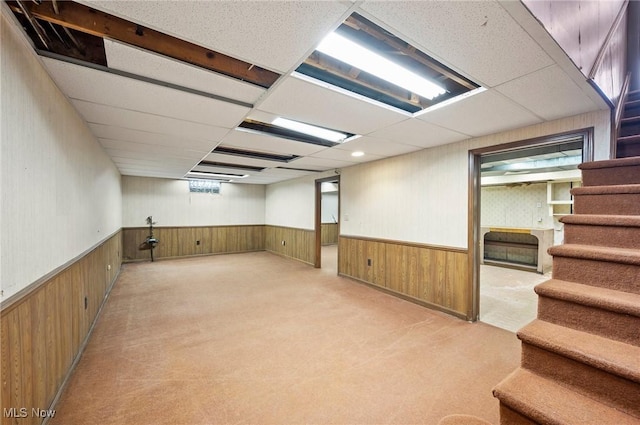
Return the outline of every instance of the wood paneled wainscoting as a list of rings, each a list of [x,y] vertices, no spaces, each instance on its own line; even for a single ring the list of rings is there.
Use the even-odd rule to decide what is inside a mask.
[[[315,231],[306,229],[295,228],[267,225],[265,228],[265,249],[270,252],[298,260],[314,266],[315,258]]]
[[[225,226],[166,227],[154,227],[154,237],[160,241],[154,250],[154,258],[169,258],[226,253],[235,253],[265,250],[265,225],[232,225]],[[123,258],[124,262],[150,260],[150,250],[143,244],[149,234],[149,227],[123,228],[123,245],[124,253]]]
[[[468,276],[468,252],[464,249],[443,247],[367,238],[347,236],[339,236],[339,247],[338,274],[364,282],[413,302],[446,312],[461,318],[470,320],[472,298]]]
[[[321,244],[323,245],[338,244],[338,223],[321,223]]]
[[[122,247],[122,233],[118,231],[95,247],[44,277],[2,303],[0,315],[2,417],[1,424],[40,424],[44,418],[37,416],[32,409],[48,410],[57,396],[73,366],[74,361],[78,359],[100,309],[120,270]]]

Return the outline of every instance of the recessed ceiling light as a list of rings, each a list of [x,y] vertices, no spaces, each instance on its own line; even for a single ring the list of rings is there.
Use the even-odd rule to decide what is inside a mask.
[[[337,143],[342,141],[347,138],[347,134],[299,122],[279,117],[272,121],[273,125],[277,126],[323,139]]]
[[[316,50],[357,68],[383,79],[412,92],[422,96],[428,99],[432,99],[446,92],[444,88],[418,75],[372,51],[352,41],[345,37],[333,32],[324,38]]]
[[[364,156],[364,152],[360,151],[356,151],[352,152],[351,156],[355,157],[359,157]]]

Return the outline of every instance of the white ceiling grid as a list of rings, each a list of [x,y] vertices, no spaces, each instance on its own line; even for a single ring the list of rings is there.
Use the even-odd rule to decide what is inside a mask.
[[[326,170],[340,168],[563,117],[601,108],[591,87],[580,82],[557,50],[556,44],[520,2],[478,1],[175,1],[85,1],[81,3],[282,74],[269,90],[106,39],[105,46],[109,68],[141,76],[140,80],[43,57],[43,61],[54,80],[79,111],[122,174],[153,177],[182,178],[191,170],[250,175],[237,182],[268,184]],[[290,73],[311,53],[322,38],[337,26],[354,10],[489,90],[413,115]],[[269,122],[277,115],[362,136],[331,148],[233,129],[246,118]],[[211,153],[217,145],[281,155],[298,155],[297,160],[282,162]],[[234,100],[233,103],[149,82],[144,78],[156,80]],[[229,167],[196,167],[202,159],[233,165]],[[243,170],[242,165],[266,168],[260,172]],[[356,149],[366,153],[361,157],[350,156]],[[235,101],[255,106],[239,106]]]

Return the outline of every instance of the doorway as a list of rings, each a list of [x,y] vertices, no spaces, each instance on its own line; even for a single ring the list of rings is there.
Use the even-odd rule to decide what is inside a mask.
[[[592,128],[567,133],[470,151],[470,225],[469,256],[473,265],[471,274],[474,302],[474,319],[514,332],[536,318],[537,310],[537,296],[532,288],[550,278],[552,259],[547,253],[548,247],[563,243],[563,225],[560,217],[573,213],[570,189],[580,185],[581,173],[577,167],[580,163],[592,160]]]
[[[338,249],[340,206],[340,179],[338,175],[330,177],[316,180],[315,236],[315,267],[320,268],[334,275],[338,274]]]

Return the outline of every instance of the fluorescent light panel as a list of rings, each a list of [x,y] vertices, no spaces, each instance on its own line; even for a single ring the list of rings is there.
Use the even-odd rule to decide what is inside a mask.
[[[348,137],[346,134],[331,130],[299,122],[284,118],[279,117],[272,121],[273,125],[285,128],[294,131],[337,143],[341,142]]]
[[[431,100],[432,99],[446,92],[444,88],[404,68],[352,41],[345,37],[333,32],[324,38],[316,50],[389,82]]]

